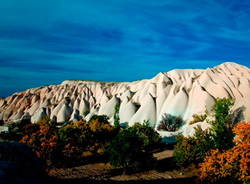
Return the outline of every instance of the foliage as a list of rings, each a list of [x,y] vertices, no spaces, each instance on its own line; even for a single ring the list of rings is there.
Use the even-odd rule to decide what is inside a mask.
[[[119,114],[120,104],[116,104],[114,112],[114,126],[116,127],[120,127],[120,123],[119,125],[120,121]]]
[[[96,118],[99,122],[103,122],[107,123],[109,119],[109,117],[105,115],[98,115],[94,114],[90,119],[89,122],[93,121],[91,120],[96,120]]]
[[[146,150],[152,150],[159,142],[160,144],[161,139],[160,135],[154,129],[149,126],[149,122],[144,122],[143,124],[137,123],[136,123],[131,127],[134,128],[139,136],[143,138],[143,140],[144,146]]]
[[[8,124],[8,132],[1,132],[0,134],[0,138],[4,140],[13,141],[19,141],[24,135],[23,131],[22,130],[26,125],[31,124],[30,120],[20,120],[19,122],[15,122]]]
[[[194,124],[198,122],[202,122],[207,118],[207,114],[203,114],[199,115],[197,114],[195,114],[191,117],[193,117],[193,120],[190,121],[189,124],[190,125]]]
[[[233,145],[233,141],[234,135],[232,131],[232,127],[233,125],[230,119],[232,112],[231,114],[230,109],[234,103],[233,99],[223,98],[221,99],[216,99],[215,104],[213,108],[215,119],[214,121],[210,122],[212,124],[213,138],[214,143],[216,148],[220,150],[226,150],[232,147]]]
[[[211,151],[209,155],[205,158],[204,162],[200,166],[200,171],[201,173],[200,177],[203,183],[217,183],[222,181],[227,182],[231,181],[233,184],[240,181],[244,183],[250,183],[250,122],[240,122],[235,126],[233,130],[236,135],[236,137],[234,141],[236,144],[234,147],[224,152],[217,149]]]
[[[189,165],[193,163],[196,164],[202,162],[207,152],[212,148],[213,148],[213,142],[211,138],[211,133],[207,130],[203,131],[200,127],[197,127],[194,136],[190,137],[185,137],[182,135],[178,135],[177,138],[177,143],[174,149],[174,157],[178,166],[180,167],[184,167]]]
[[[91,111],[87,110],[83,112],[83,116],[86,117],[89,113]]]
[[[25,129],[29,130],[34,130],[34,132],[30,134],[26,134],[19,142],[24,143],[31,147],[34,152],[35,152],[37,156],[43,160],[47,161],[47,164],[50,165],[53,163],[57,162],[58,156],[59,155],[60,155],[59,143],[59,139],[57,133],[57,132],[53,126],[45,125],[39,125],[38,123],[39,128],[35,125],[31,125]]]
[[[116,135],[116,131],[114,127],[108,122],[102,122],[98,119],[96,119],[89,122],[89,126],[90,130],[93,135],[92,134],[93,141],[98,142],[103,142],[109,141]]]
[[[87,123],[84,121],[80,121],[69,124],[59,129],[59,136],[61,143],[63,147],[62,153],[67,162],[75,162],[79,161],[86,156],[94,156],[103,155],[104,151],[109,144],[113,137],[115,137],[117,133],[116,129],[107,122],[106,121],[102,122],[99,120],[104,120],[102,116],[99,118],[97,117]]]
[[[170,132],[174,131],[177,131],[184,123],[181,117],[174,116],[170,114],[164,114],[161,121],[160,122],[159,127],[158,125],[157,130],[172,131]]]
[[[141,168],[143,165],[144,167],[148,164],[152,163],[153,160],[152,153],[149,151],[152,145],[160,141],[160,138],[157,132],[156,132],[150,127],[145,124],[141,125],[136,123],[133,127],[129,127],[120,131],[118,135],[114,138],[107,150],[108,160],[112,165],[117,166],[123,166],[125,173],[129,168],[133,170]]]
[[[67,125],[60,128],[58,132],[59,137],[62,145],[62,153],[64,157],[66,162],[72,159],[72,162],[79,160],[81,158],[81,154],[88,144],[88,142],[91,138],[91,134],[89,130],[89,126],[86,122],[82,121],[78,121]]]
[[[224,99],[216,99],[215,104],[213,108],[214,121],[209,122],[212,126],[210,130],[203,131],[201,128],[197,128],[193,137],[189,137],[179,136],[177,138],[177,144],[175,147],[174,156],[177,162],[177,165],[182,166],[180,167],[186,166],[192,163],[198,164],[198,163],[202,162],[207,153],[212,149],[227,150],[233,146],[233,139],[234,135],[232,131],[232,125],[230,117],[232,117],[231,114],[230,109],[234,102],[232,99],[222,98]],[[207,114],[201,116],[195,115],[193,116],[194,118],[193,122],[199,121],[206,118]]]

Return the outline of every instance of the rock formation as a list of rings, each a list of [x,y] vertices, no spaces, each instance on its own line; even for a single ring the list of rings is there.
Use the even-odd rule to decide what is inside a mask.
[[[0,99],[0,120],[8,121],[20,118],[27,113],[32,116],[32,122],[35,122],[46,116],[52,117],[56,118],[58,122],[62,122],[78,120],[81,117],[88,119],[94,114],[107,115],[112,122],[116,104],[120,105],[119,115],[122,124],[126,122],[131,126],[136,122],[150,121],[152,127],[156,127],[164,114],[169,114],[182,117],[185,122],[192,120],[192,115],[203,113],[207,108],[208,112],[214,104],[215,98],[230,97],[235,99],[234,109],[244,108],[243,119],[250,120],[250,72],[249,68],[233,63],[225,63],[216,67],[205,69],[174,70],[164,73],[160,73],[153,78],[132,82],[105,82],[83,81],[64,81],[62,84],[30,89],[22,92],[16,93],[6,98]]]

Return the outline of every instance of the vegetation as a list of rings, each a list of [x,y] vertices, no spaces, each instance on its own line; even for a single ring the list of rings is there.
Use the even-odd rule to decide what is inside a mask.
[[[83,116],[86,117],[89,113],[91,111],[87,110],[83,112]]]
[[[25,135],[23,131],[23,129],[24,129],[26,125],[31,124],[30,120],[22,120],[19,122],[14,122],[9,124],[8,127],[8,132],[6,133],[7,132],[2,132],[0,135],[0,139],[7,140],[18,141]]]
[[[136,170],[142,167],[147,167],[153,161],[153,157],[150,151],[152,147],[151,146],[159,142],[160,138],[157,132],[156,132],[146,124],[141,125],[136,123],[134,126],[126,128],[119,132],[119,133],[114,139],[111,143],[107,150],[108,161],[114,166],[122,166],[125,172],[129,170]]]
[[[230,109],[234,102],[233,100],[224,98],[222,99],[216,99],[215,104],[213,108],[214,121],[209,122],[213,127],[208,131],[204,131],[200,128],[197,128],[194,136],[190,137],[185,137],[182,135],[177,136],[177,143],[175,147],[174,156],[178,165],[181,167],[184,167],[192,163],[197,164],[202,162],[207,153],[212,149],[226,150],[230,148],[234,145],[233,140],[234,135],[232,131],[232,123],[230,120],[231,114]],[[200,120],[207,116],[203,115],[202,117],[194,116],[195,118]]]
[[[178,166],[181,167],[185,167],[191,164],[198,164],[203,161],[204,157],[205,157],[207,152],[211,150],[214,146],[213,141],[211,138],[212,136],[210,132],[208,130],[204,131],[199,127],[197,127],[194,136],[190,137],[185,137],[182,135],[177,136],[177,143],[175,147],[174,153],[174,157]]]
[[[6,133],[1,133],[0,136],[1,140],[15,141],[19,142],[24,143],[30,147],[35,152],[37,156],[46,162],[48,166],[57,165],[63,165],[74,164],[84,160],[85,157],[94,156],[99,156],[103,154],[113,138],[117,135],[118,131],[115,127],[111,126],[109,122],[107,116],[100,116],[94,115],[89,122],[81,121],[76,122],[64,125],[60,128],[56,127],[56,125],[51,123],[47,118],[35,124],[31,124],[31,122],[26,121],[22,121],[18,123],[14,123],[9,125],[9,131]],[[65,161],[62,164],[61,160]]]
[[[107,121],[110,119],[105,115],[98,115],[94,114],[90,119],[89,122],[93,121],[94,120],[98,120],[98,121],[106,123],[110,121]]]
[[[170,114],[164,114],[161,121],[160,122],[158,128],[157,126],[157,130],[172,131],[170,132],[174,131],[177,131],[184,123],[181,117],[174,116]]]
[[[26,133],[19,142],[27,144],[35,152],[38,157],[45,161],[46,161],[47,165],[50,165],[56,163],[60,157],[60,153],[59,138],[57,134],[57,129],[56,131],[55,127],[48,125],[50,124],[45,124],[42,122],[37,123],[39,124],[30,124],[25,127],[24,126],[23,132]]]
[[[220,150],[225,150],[231,148],[233,145],[233,141],[234,135],[232,131],[233,124],[230,119],[232,112],[230,112],[230,108],[233,106],[234,102],[232,99],[222,98],[224,99],[216,99],[216,101],[214,107],[213,106],[215,120],[210,122],[212,124],[213,138],[215,146],[215,148],[219,149]]]
[[[93,158],[108,162],[115,167],[123,168],[125,172],[134,171],[154,165],[153,151],[159,148],[161,140],[160,136],[154,129],[149,126],[149,122],[140,123],[136,123],[131,127],[120,127],[119,122],[119,104],[114,108],[114,126],[111,125],[107,116],[93,115],[88,122],[83,120],[63,125],[62,127],[58,127],[48,119],[44,119],[36,124],[32,124],[27,119],[20,122],[9,124],[9,131],[0,133],[0,138],[4,140],[21,142],[29,146],[39,158],[46,162],[47,166],[73,166],[82,163],[88,162]],[[230,110],[234,103],[233,99],[216,99],[215,104],[212,110],[213,120],[207,121],[212,127],[208,130],[203,130],[198,126],[193,137],[185,137],[181,135],[177,135],[177,142],[174,149],[174,157],[176,165],[183,168],[191,164],[199,166],[200,176],[201,183],[250,183],[250,122],[242,122],[235,124],[235,114]],[[167,131],[176,131],[184,124],[183,120],[179,117],[165,114],[157,129]],[[194,115],[190,124],[206,120],[208,116],[207,111],[206,114],[198,115]],[[0,150],[5,154],[4,158],[8,159],[8,149]],[[0,154],[1,159],[3,154]]]
[[[120,127],[120,121],[119,114],[120,104],[118,104],[115,106],[114,115],[114,126],[116,127]]]
[[[201,163],[200,168],[201,173],[200,177],[203,183],[236,183],[241,182],[246,183],[250,183],[250,126],[250,122],[240,122],[235,126],[233,130],[236,135],[234,142],[237,144],[230,149],[225,151],[217,149],[212,150],[209,155],[205,158],[203,163]]]
[[[191,117],[193,117],[193,120],[190,121],[189,124],[190,125],[194,124],[198,122],[202,122],[207,118],[207,114],[203,114],[199,115],[197,114],[195,114]]]

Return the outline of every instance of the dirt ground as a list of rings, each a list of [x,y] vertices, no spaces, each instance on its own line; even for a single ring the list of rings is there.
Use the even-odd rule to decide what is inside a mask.
[[[131,174],[123,174],[123,171],[121,169],[113,168],[111,165],[103,163],[96,163],[84,165],[76,167],[68,168],[63,168],[51,169],[48,174],[55,180],[55,183],[65,184],[68,183],[80,184],[93,183],[127,183],[125,184],[134,183],[145,183],[166,184],[170,183],[177,184],[191,184],[195,183],[197,176],[197,169],[193,168],[181,169],[177,168],[174,163],[173,156],[173,150],[165,150],[157,152],[153,155],[157,160],[157,164],[155,168],[150,170],[140,172],[136,172]]]

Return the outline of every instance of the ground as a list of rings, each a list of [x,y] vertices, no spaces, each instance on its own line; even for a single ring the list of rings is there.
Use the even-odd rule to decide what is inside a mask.
[[[122,170],[118,168],[113,168],[111,165],[103,163],[93,163],[76,167],[68,168],[61,168],[53,169],[49,170],[49,175],[53,178],[56,183],[64,184],[71,183],[77,184],[96,183],[127,183],[125,184],[134,183],[142,183],[173,184],[193,184],[197,178],[197,169],[194,167],[183,169],[179,169],[175,164],[173,158],[173,149],[166,149],[154,153],[154,156],[157,160],[156,168],[145,171],[137,172],[130,174],[123,174]]]

